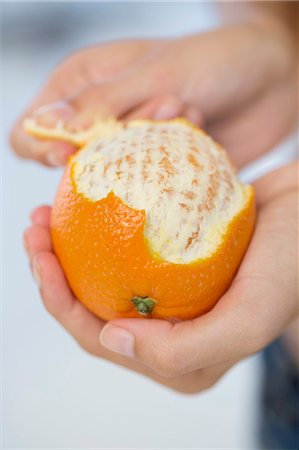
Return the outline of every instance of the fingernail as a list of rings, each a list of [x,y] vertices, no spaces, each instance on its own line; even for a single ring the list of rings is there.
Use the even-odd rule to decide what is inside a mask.
[[[66,162],[64,156],[61,152],[50,152],[46,154],[46,160],[49,165],[55,167],[63,166],[65,163]]]
[[[135,352],[134,348],[135,346],[135,339],[133,335],[129,331],[122,328],[107,324],[103,329],[99,337],[101,344],[106,348],[116,353],[118,353],[128,357],[135,357]]]
[[[48,127],[52,127],[56,125],[58,121],[63,122],[67,121],[75,115],[75,111],[73,107],[68,103],[64,101],[59,101],[42,106],[34,111],[33,115],[37,121],[40,125]]]
[[[173,98],[174,99],[170,98],[163,103],[162,104],[157,110],[154,115],[154,118],[158,120],[165,120],[170,119],[176,117],[179,113],[180,109],[178,100]]]
[[[35,280],[39,288],[40,286],[41,288],[41,281],[40,270],[40,266],[38,262],[36,257],[34,257],[32,263],[32,272]]]

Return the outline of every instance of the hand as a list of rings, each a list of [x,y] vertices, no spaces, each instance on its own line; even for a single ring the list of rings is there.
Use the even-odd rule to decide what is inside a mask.
[[[123,119],[148,118],[170,119],[177,116],[185,116],[197,124],[204,125],[208,132],[228,149],[236,164],[240,166],[255,158],[259,153],[267,151],[288,133],[296,116],[296,72],[293,64],[295,52],[289,38],[275,26],[257,24],[252,21],[202,34],[175,40],[162,40],[132,41],[105,45],[80,51],[69,58],[56,69],[38,96],[24,115],[35,115],[40,123],[50,127],[62,118],[70,129],[89,127],[97,111]],[[12,144],[16,152],[23,157],[35,159],[49,165],[62,165],[75,148],[64,142],[42,142],[26,135],[22,129],[22,117],[12,131]]]
[[[268,175],[256,183],[255,187],[259,209],[257,227],[249,248],[235,279],[230,288],[217,304],[212,311],[194,320],[176,323],[160,320],[134,319],[120,319],[105,323],[90,313],[72,294],[57,260],[52,251],[49,229],[50,207],[39,207],[32,215],[33,225],[26,230],[24,239],[35,276],[38,282],[43,300],[47,309],[79,343],[83,348],[94,355],[110,360],[146,375],[162,384],[185,393],[194,393],[212,386],[234,363],[251,354],[258,351],[283,332],[288,325],[298,314],[296,299],[296,262],[297,256],[295,243],[297,239],[296,219],[297,195],[296,191],[297,169],[295,165]]]

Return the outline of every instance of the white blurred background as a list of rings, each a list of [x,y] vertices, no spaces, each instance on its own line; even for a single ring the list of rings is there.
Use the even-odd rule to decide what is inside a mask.
[[[110,448],[179,448],[228,448],[232,449],[257,448],[255,430],[258,417],[258,390],[260,374],[258,356],[242,362],[227,374],[217,386],[205,393],[193,396],[183,396],[168,390],[140,376],[85,354],[54,320],[44,310],[36,287],[32,279],[22,244],[22,231],[29,224],[28,215],[36,205],[52,202],[61,171],[43,168],[32,162],[25,162],[16,158],[10,151],[7,137],[13,122],[32,98],[55,65],[76,48],[107,40],[132,37],[174,36],[211,28],[217,24],[217,15],[211,4],[194,2],[142,3],[111,2],[103,3],[82,2],[77,3],[23,2],[7,2],[1,4],[2,22],[2,50],[1,54],[3,178],[2,182],[3,200],[3,306],[2,310],[3,340],[3,410],[2,425],[3,439],[2,448]]]

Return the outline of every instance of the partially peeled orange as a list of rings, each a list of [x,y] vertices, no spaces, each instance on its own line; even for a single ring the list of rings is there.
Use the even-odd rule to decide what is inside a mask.
[[[86,137],[84,145],[69,160],[55,199],[52,211],[51,230],[54,249],[74,293],[86,307],[98,316],[106,320],[122,317],[144,317],[190,319],[209,311],[229,287],[244,255],[254,228],[255,216],[254,194],[252,187],[243,185],[238,179],[225,151],[201,130],[183,119],[168,121],[153,121],[141,120],[115,126],[112,132],[92,133]],[[49,132],[39,130],[39,136],[49,137]],[[58,138],[71,139],[60,132]],[[31,123],[31,133],[37,135]]]

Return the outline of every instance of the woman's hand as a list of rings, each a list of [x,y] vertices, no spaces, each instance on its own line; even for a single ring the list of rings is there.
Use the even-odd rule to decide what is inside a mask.
[[[170,119],[182,115],[201,125],[227,148],[236,164],[240,167],[268,150],[290,131],[296,118],[296,50],[291,33],[280,18],[262,20],[251,17],[249,21],[210,32],[181,39],[157,41],[135,41],[110,44],[81,51],[64,62],[52,75],[44,88],[24,115],[34,115],[42,125],[52,127],[57,120],[63,120],[70,129],[87,128],[96,113],[112,114],[121,119],[142,118]],[[46,308],[87,351],[142,373],[163,384],[183,392],[197,392],[212,385],[235,363],[248,355],[261,349],[282,332],[297,315],[296,290],[297,197],[296,190],[297,168],[289,167],[267,176],[255,183],[259,211],[256,230],[247,253],[231,287],[210,312],[196,319],[173,324],[163,320],[121,319],[105,323],[93,315],[73,296],[51,247],[49,227],[50,221],[50,207],[38,208],[32,215],[33,224],[25,233],[25,244]],[[42,142],[25,135],[20,118],[12,133],[12,144],[17,154],[52,166],[63,165],[75,148],[63,142]]]
[[[69,58],[56,69],[38,96],[15,126],[12,133],[12,144],[16,152],[23,157],[35,159],[50,166],[63,165],[74,148],[63,142],[44,142],[27,136],[22,129],[23,116],[35,115],[40,124],[51,127],[59,120],[64,120],[70,130],[89,127],[96,113],[115,116],[122,119],[141,118],[169,119],[179,116],[185,116],[197,124],[204,125],[208,132],[228,149],[236,164],[240,166],[255,158],[259,153],[267,151],[289,132],[296,115],[296,72],[294,66],[296,50],[288,33],[284,28],[276,26],[275,21],[255,21],[251,18],[251,22],[233,25],[210,32],[174,40],[149,40],[114,43],[80,51]]]
[[[210,312],[196,319],[173,324],[162,320],[132,319],[119,319],[106,323],[92,315],[73,295],[66,281],[61,268],[52,250],[49,230],[50,207],[39,207],[32,215],[33,225],[25,231],[25,244],[46,308],[75,338],[83,348],[94,355],[107,359],[149,376],[160,383],[182,392],[191,393],[198,392],[211,386],[236,362],[261,349],[282,333],[298,313],[296,293],[297,225],[297,166],[293,165],[270,174],[257,182],[255,187],[259,211],[256,231],[240,268],[230,288]]]

